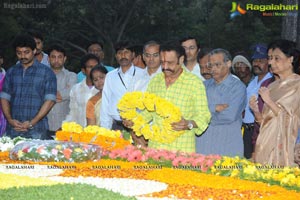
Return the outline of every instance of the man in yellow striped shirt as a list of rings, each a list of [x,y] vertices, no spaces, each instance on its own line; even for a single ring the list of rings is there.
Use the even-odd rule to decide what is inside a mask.
[[[173,142],[168,144],[156,142],[150,140],[148,144],[150,148],[173,150],[177,150],[185,152],[195,152],[195,135],[201,135],[208,125],[211,115],[208,106],[205,88],[203,83],[199,78],[182,67],[184,62],[185,52],[183,48],[179,45],[171,44],[173,45],[163,45],[160,50],[162,73],[157,74],[150,82],[147,89],[148,92],[153,93],[171,102],[180,108],[182,115],[182,119],[178,122],[172,124],[173,130],[184,130],[185,132]]]

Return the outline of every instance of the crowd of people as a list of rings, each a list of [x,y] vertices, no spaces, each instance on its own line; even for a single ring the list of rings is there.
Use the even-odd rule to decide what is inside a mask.
[[[63,122],[75,122],[83,126],[96,125],[114,130],[125,130],[131,133],[134,144],[156,148],[204,154],[214,154],[245,157],[259,163],[283,166],[297,166],[300,160],[300,87],[299,67],[300,55],[295,42],[279,39],[267,45],[259,43],[252,46],[252,54],[250,58],[245,52],[237,52],[233,58],[227,49],[201,47],[195,37],[186,37],[177,42],[170,42],[162,44],[152,40],[142,45],[134,45],[127,41],[118,42],[115,46],[115,57],[119,67],[108,66],[103,63],[104,55],[103,44],[97,41],[89,43],[80,63],[81,72],[77,74],[66,69],[65,64],[67,57],[64,47],[58,44],[50,45],[46,54],[43,50],[43,37],[37,32],[18,35],[15,39],[13,45],[18,61],[14,66],[8,68],[6,72],[2,67],[4,54],[0,51],[0,136],[6,135],[13,138],[18,136],[37,139],[52,139],[56,131],[60,129]],[[171,143],[163,143],[147,140],[142,136],[137,137],[131,128],[133,123],[126,119],[122,119],[116,105],[124,94],[132,91],[147,91],[165,99],[179,107],[182,115],[180,121],[171,124],[174,131],[185,131]],[[144,116],[149,123],[156,121],[155,116]]]

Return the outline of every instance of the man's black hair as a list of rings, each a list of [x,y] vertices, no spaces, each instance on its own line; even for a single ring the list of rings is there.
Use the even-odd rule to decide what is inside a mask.
[[[115,52],[119,52],[117,51],[126,49],[130,50],[132,52],[133,52],[131,48],[132,47],[130,43],[128,42],[130,41],[121,41],[115,44]]]
[[[42,33],[36,30],[29,30],[28,33],[30,35],[34,38],[41,39],[39,40],[44,41],[44,39]]]
[[[36,44],[34,38],[31,36],[27,34],[19,34],[21,35],[17,35],[14,40],[13,45],[14,50],[16,50],[17,47],[27,47],[33,50],[36,48]]]
[[[66,56],[66,52],[63,46],[62,46],[58,44],[52,44],[48,49],[48,51],[47,51],[50,57],[51,52],[55,50],[59,52],[63,53],[64,56]]]
[[[86,68],[86,64],[89,60],[93,59],[91,60],[96,60],[99,64],[99,60],[98,57],[93,54],[87,54],[83,56],[80,61],[81,68]]]
[[[101,47],[102,51],[104,47],[102,42],[96,41],[91,41],[91,43],[90,41],[86,47],[86,49],[87,51],[89,47],[94,44],[97,44]]]

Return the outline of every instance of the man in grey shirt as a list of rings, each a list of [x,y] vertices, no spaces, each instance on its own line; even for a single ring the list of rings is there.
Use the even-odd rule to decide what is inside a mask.
[[[62,122],[66,117],[69,112],[70,95],[70,91],[73,85],[77,84],[77,77],[75,73],[71,72],[64,68],[64,64],[66,60],[66,54],[65,50],[62,46],[54,44],[49,49],[49,61],[51,68],[56,75],[57,83],[57,88],[56,103],[51,110],[48,115],[49,131],[48,138],[49,136],[49,140],[61,126]]]

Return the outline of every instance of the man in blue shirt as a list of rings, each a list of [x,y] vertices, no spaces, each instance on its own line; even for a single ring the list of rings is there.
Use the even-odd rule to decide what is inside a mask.
[[[254,95],[258,96],[258,91],[262,83],[266,80],[272,77],[271,73],[268,72],[268,57],[267,46],[263,44],[257,44],[253,47],[254,52],[251,58],[252,58],[252,63],[253,69],[255,76],[253,80],[249,83],[246,90],[247,90],[247,103],[245,109],[245,113],[243,118],[244,136],[243,134],[244,148],[244,157],[248,159],[252,157],[252,153],[254,150],[253,143],[252,139],[254,130],[254,115],[249,106],[249,102],[250,98]]]
[[[3,110],[3,112],[8,122],[8,125],[6,131],[7,136],[13,138],[19,136],[36,139],[44,139],[48,129],[48,122],[46,116],[55,103],[56,99],[57,85],[56,77],[50,68],[45,65],[40,63],[35,59],[36,47],[35,39],[28,35],[18,35],[13,44],[17,57],[20,62],[7,70],[2,92],[0,94],[1,103]]]
[[[300,164],[300,133],[299,132],[300,130],[298,130],[298,136],[296,140],[295,151],[295,156],[294,154],[295,161],[299,166]]]
[[[94,41],[90,43],[87,48],[87,53],[92,54],[94,54],[99,60],[102,65],[106,68],[108,72],[113,70],[116,68],[109,66],[105,65],[102,63],[104,58],[103,44],[99,42],[95,41]],[[77,81],[78,83],[82,81],[86,77],[84,73],[81,70],[77,75]]]

